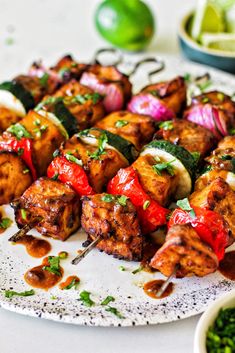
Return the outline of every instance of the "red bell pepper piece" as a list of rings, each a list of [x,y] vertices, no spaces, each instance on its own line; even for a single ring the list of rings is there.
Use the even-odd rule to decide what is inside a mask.
[[[170,218],[168,225],[170,227],[175,224],[183,224],[190,223],[196,231],[200,237],[202,241],[208,244],[213,250],[217,256],[220,262],[223,258],[225,253],[225,249],[228,245],[229,239],[228,232],[225,227],[223,217],[219,214],[217,212],[205,209],[206,208],[193,207],[195,214],[195,218],[191,217],[189,213],[181,209],[175,209]]]
[[[83,168],[79,165],[73,162],[68,161],[65,156],[57,156],[50,164],[47,170],[47,176],[50,178],[57,176],[60,181],[69,185],[80,195],[78,196],[84,196],[94,194],[94,192],[92,188],[89,184],[88,178]]]
[[[159,226],[166,224],[166,217],[169,211],[158,204],[155,200],[151,199],[147,193],[143,189],[139,181],[138,176],[133,167],[129,167],[124,169],[120,169],[115,177],[109,181],[107,189],[108,193],[116,195],[124,195],[128,197],[136,208],[139,220],[140,220],[141,226],[143,233],[148,233],[154,231]]]
[[[34,180],[38,179],[37,178],[37,173],[32,160],[32,139],[23,137],[19,140],[16,137],[8,135],[4,136],[4,133],[3,135],[3,140],[0,141],[0,151],[4,151],[15,152],[20,156],[25,163],[29,169],[31,173]]]

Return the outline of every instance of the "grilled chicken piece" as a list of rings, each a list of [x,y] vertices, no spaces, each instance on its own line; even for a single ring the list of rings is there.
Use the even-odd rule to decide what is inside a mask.
[[[161,175],[159,175],[155,172],[152,166],[156,164],[156,160],[150,155],[146,155],[142,156],[139,156],[135,162],[132,165],[138,174],[139,180],[145,192],[153,199],[163,206],[166,206],[169,202],[171,198],[174,194],[176,190],[178,182],[178,175],[171,175],[166,171],[162,170]]]
[[[61,150],[63,154],[70,152],[77,158],[82,161],[84,169],[88,177],[89,183],[92,187],[95,192],[99,193],[103,191],[108,181],[113,178],[119,169],[127,167],[129,164],[123,155],[116,150],[109,148],[105,148],[105,153],[101,154],[98,158],[92,158],[90,155],[97,151],[98,147],[92,145],[84,142],[77,136],[75,134],[71,139],[66,142]]]
[[[196,191],[200,191],[202,190],[216,179],[218,178],[222,178],[223,179],[228,183],[231,188],[231,189],[235,191],[235,174],[230,172],[226,170],[211,170],[207,172],[206,172],[199,177],[196,181],[194,186],[194,190]]]
[[[211,131],[203,127],[189,121],[181,119],[175,119],[171,121],[166,123],[165,123],[161,129],[155,134],[154,139],[163,139],[169,141],[174,144],[182,146],[190,152],[199,152],[201,158],[205,157],[208,153],[214,146],[215,142],[214,136]]]
[[[210,156],[205,159],[213,168],[214,169],[221,170],[225,170],[235,172],[235,136],[228,136],[221,140],[216,149],[212,152]]]
[[[235,240],[235,192],[230,187],[223,179],[219,177],[211,182],[210,184],[203,189],[199,191],[195,191],[190,197],[190,205],[200,207],[205,207],[211,210],[218,212],[224,219],[227,224],[233,238]]]
[[[54,67],[50,68],[50,72],[53,72],[58,74],[61,78],[63,82],[64,83],[68,82],[73,79],[79,80],[82,74],[85,70],[89,68],[88,64],[79,63],[75,61],[71,55],[66,55],[60,59]]]
[[[115,112],[110,114],[100,121],[95,125],[99,128],[107,130],[113,133],[121,136],[127,140],[131,141],[135,146],[139,150],[147,143],[151,140],[155,130],[155,125],[153,119],[147,116],[138,114],[131,113],[127,111],[121,111]]]
[[[19,156],[13,152],[1,151],[0,154],[0,204],[6,204],[18,197],[30,186],[33,181],[31,175],[28,171],[28,168]]]
[[[136,210],[130,200],[126,200],[124,205],[118,202],[119,197],[112,196],[105,194],[95,194],[97,195],[87,196],[83,197],[81,222],[83,228],[90,238],[93,240],[100,236],[103,238],[97,245],[97,248],[109,254],[111,254],[118,258],[133,261],[142,259],[143,241],[141,234],[139,222],[137,216]]]
[[[34,182],[15,203],[13,206],[15,209],[15,218],[18,226],[21,227],[25,224],[31,222],[36,218],[41,217],[42,219],[35,228],[36,228],[38,232],[44,235],[64,241],[66,239],[80,227],[80,202],[75,192],[67,185],[57,181],[43,177]],[[26,211],[26,217],[22,217],[22,208]]]
[[[42,85],[39,78],[26,75],[20,75],[12,80],[20,84],[28,91],[29,91],[34,99],[35,105],[41,101],[43,97],[47,92],[46,85]]]
[[[16,123],[20,120],[23,119],[15,114],[15,113],[4,107],[0,107],[0,133],[4,132],[9,126]]]
[[[78,124],[78,129],[81,130],[88,128],[94,125],[98,121],[104,117],[105,111],[103,106],[101,97],[90,88],[82,85],[75,80],[71,80],[70,82],[63,86],[55,93],[54,97],[64,97],[64,102],[67,108],[73,115],[76,119]],[[86,95],[91,97],[87,100],[81,104],[75,99],[80,95]],[[45,96],[45,101],[47,98]]]
[[[34,111],[30,111],[20,122],[33,137],[33,159],[34,165],[37,171],[38,176],[45,175],[48,166],[53,158],[53,152],[59,148],[60,144],[64,141],[64,137],[56,125],[48,119],[40,115]]]
[[[151,93],[155,95],[165,103],[169,109],[170,109],[177,115],[179,115],[185,106],[186,104],[186,86],[185,82],[183,78],[179,76],[172,80],[166,82],[162,82],[154,84],[149,85],[145,87],[141,90],[141,93]]]
[[[210,247],[201,241],[199,236],[190,224],[186,224],[184,225],[175,225],[170,228],[167,234],[165,243],[156,253],[150,262],[150,266],[160,271],[164,275],[168,277],[173,273],[177,265],[178,267],[175,277],[180,278],[195,275],[200,277],[205,276],[216,271],[218,265],[218,261],[217,257]]]

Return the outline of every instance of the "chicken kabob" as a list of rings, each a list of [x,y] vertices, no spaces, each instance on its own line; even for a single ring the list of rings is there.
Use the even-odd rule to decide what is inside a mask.
[[[16,123],[26,116],[27,112],[35,107],[42,99],[46,95],[51,95],[63,85],[73,78],[79,80],[83,72],[88,66],[87,64],[83,64],[77,63],[69,54],[58,61],[58,63],[53,67],[49,69],[45,68],[41,63],[33,63],[27,74],[19,75],[10,81],[6,81],[0,84],[0,132],[4,131],[11,125]]]
[[[80,129],[90,127],[96,121],[102,118],[105,112],[102,103],[102,97],[87,87],[83,86],[76,81],[72,81],[59,89],[53,96],[45,96],[44,99],[19,122],[9,127],[0,138],[0,172],[1,176],[0,199],[0,204],[5,204],[20,196],[38,176],[45,175],[47,168],[53,157],[53,152],[59,148],[60,144]]]
[[[196,167],[195,158],[201,160],[211,151],[217,140],[214,134],[210,130],[186,120],[173,119],[175,120],[160,123],[160,129],[155,136],[155,138],[160,138],[164,137],[167,141],[155,141],[146,146],[140,156],[132,166],[138,173],[138,179],[133,177],[133,172],[130,167],[125,170],[120,170],[117,175],[108,184],[108,195],[92,195],[84,198],[82,208],[82,226],[92,240],[104,234],[107,238],[98,243],[97,247],[109,253],[112,253],[111,246],[113,240],[115,245],[115,237],[111,235],[120,232],[120,228],[117,221],[113,222],[109,221],[109,229],[104,221],[110,213],[110,208],[108,213],[104,212],[105,206],[105,198],[110,205],[105,208],[114,207],[116,200],[109,194],[124,195],[136,206],[137,213],[141,226],[142,235],[158,228],[149,222],[149,218],[145,212],[149,208],[152,203],[151,197],[155,197],[158,202],[163,205],[167,205],[172,198],[171,194],[166,192],[169,190],[174,194],[175,199],[179,199],[189,195],[192,187],[192,180],[189,176]],[[198,210],[198,216],[202,215],[199,223],[208,222],[204,227],[206,235],[203,236],[203,228],[200,234],[201,238],[196,234],[195,230],[186,232],[194,236],[194,241],[196,238],[196,245],[194,255],[201,250],[204,255],[204,260],[211,256],[208,266],[203,270],[204,262],[198,263],[198,269],[195,264],[192,257],[192,267],[195,266],[194,274],[202,276],[215,271],[218,265],[217,255],[221,261],[225,248],[229,243],[227,229],[223,227],[225,221],[223,217],[212,211],[205,212]],[[180,146],[172,145],[168,140],[185,147],[193,154],[194,158],[186,154],[184,149],[180,149]],[[125,255],[118,253],[120,247],[113,247],[113,255],[125,258]],[[152,214],[155,222],[160,217],[161,213],[159,208],[156,213]],[[180,156],[183,168],[179,169],[179,165],[176,166],[175,159]],[[168,275],[175,275],[177,266],[172,266],[171,271]],[[191,207],[186,198],[185,201],[185,209],[190,211]],[[153,173],[153,169],[157,170],[158,174],[158,183],[156,177]],[[164,173],[164,168],[168,175],[160,178],[159,175]],[[173,179],[177,180],[177,173],[179,182],[174,184]],[[147,193],[143,196],[143,187]],[[182,163],[182,156],[185,156],[184,163]],[[210,227],[213,227],[213,235],[211,232]],[[152,260],[150,265],[154,265],[154,260]],[[185,233],[184,226],[181,234]],[[170,176],[172,184],[168,182]],[[209,248],[207,244],[211,246],[213,251]],[[167,157],[168,152],[171,156]],[[179,232],[182,229],[178,227]],[[128,231],[126,228],[124,234]],[[164,160],[163,164],[161,158]]]

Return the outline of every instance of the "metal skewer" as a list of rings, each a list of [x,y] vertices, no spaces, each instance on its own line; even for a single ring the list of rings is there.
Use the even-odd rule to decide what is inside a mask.
[[[97,244],[101,239],[101,236],[98,237],[85,248],[79,255],[74,258],[71,262],[73,265],[77,265],[85,256],[89,254],[89,253]]]
[[[36,218],[31,222],[32,223],[26,224],[16,233],[7,240],[11,242],[16,242],[24,236],[41,221],[42,221],[42,218],[40,217]]]
[[[171,274],[162,285],[161,287],[156,294],[156,297],[159,298],[160,298],[167,288],[171,281],[175,276],[178,269],[178,265],[176,265],[172,273]]]

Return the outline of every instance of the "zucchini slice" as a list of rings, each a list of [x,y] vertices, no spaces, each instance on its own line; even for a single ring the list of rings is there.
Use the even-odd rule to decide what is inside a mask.
[[[178,176],[178,185],[175,196],[176,199],[181,199],[186,197],[190,194],[192,187],[192,180],[194,175],[195,169],[195,160],[191,153],[182,147],[163,140],[153,141],[145,146],[144,150],[139,154],[142,156],[149,154],[155,158],[159,158],[162,162],[170,162],[175,172]]]
[[[66,130],[70,138],[73,135],[78,132],[78,123],[76,119],[73,115],[66,107],[62,101],[59,101],[55,103],[55,104],[53,113],[62,124],[63,126]]]
[[[30,92],[25,89],[20,83],[13,81],[7,81],[0,84],[0,106],[3,106],[17,114],[18,116],[23,117],[25,116],[28,110],[32,109],[35,105],[34,99]]]
[[[76,136],[84,142],[88,144],[93,145],[98,147],[99,136],[103,133],[107,136],[107,141],[106,148],[110,149],[114,149],[123,156],[125,157],[129,164],[133,163],[134,161],[137,157],[138,153],[134,145],[133,144],[122,137],[118,135],[112,133],[106,130],[101,129],[97,128],[89,128],[91,129],[83,130]]]
[[[46,110],[41,110],[37,111],[38,114],[43,116],[44,117],[45,117],[53,123],[58,129],[65,138],[65,139],[69,139],[69,136],[67,131],[64,127],[62,123],[53,113],[45,111]]]

